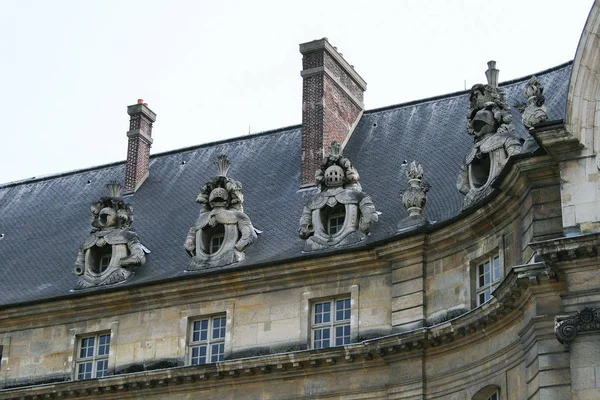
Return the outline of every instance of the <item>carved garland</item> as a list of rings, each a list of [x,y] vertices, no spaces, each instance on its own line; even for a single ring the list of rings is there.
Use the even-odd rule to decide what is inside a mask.
[[[579,311],[575,315],[569,316],[557,316],[555,319],[555,324],[554,333],[560,343],[563,344],[566,352],[570,352],[570,343],[575,340],[576,336],[581,332],[600,331],[600,312],[593,308],[586,307]]]

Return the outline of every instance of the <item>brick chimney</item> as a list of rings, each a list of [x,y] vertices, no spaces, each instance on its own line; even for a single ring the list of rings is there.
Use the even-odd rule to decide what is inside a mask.
[[[156,114],[149,109],[147,103],[144,103],[142,99],[138,99],[137,104],[128,106],[127,111],[130,116],[130,125],[127,133],[128,139],[124,194],[130,194],[135,192],[141,185],[149,175],[149,162],[150,148],[153,142],[151,137],[152,131],[152,125],[156,119]]]
[[[300,44],[300,51],[303,56],[303,69],[301,73],[303,80],[301,179],[301,186],[309,186],[314,185],[314,173],[320,166],[323,158],[328,156],[327,152],[331,142],[336,141],[344,146],[359,120],[364,109],[363,94],[366,89],[366,83],[336,49],[328,41],[326,37],[322,39]]]

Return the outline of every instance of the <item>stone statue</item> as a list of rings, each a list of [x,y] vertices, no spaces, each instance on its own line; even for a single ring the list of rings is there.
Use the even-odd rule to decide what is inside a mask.
[[[245,258],[244,250],[256,241],[257,235],[249,217],[243,212],[243,196],[241,183],[225,176],[231,164],[226,155],[220,155],[214,163],[218,169],[218,175],[212,178],[202,188],[195,202],[204,205],[196,222],[190,229],[184,244],[184,248],[192,258],[188,268],[191,271],[227,265],[241,261]]]
[[[497,69],[495,69],[495,62],[491,61],[487,73],[489,82],[487,85],[477,84],[472,87],[470,95],[470,106],[467,115],[468,120],[467,127],[468,133],[474,136],[474,143],[466,157],[457,181],[457,189],[466,196],[463,202],[463,209],[467,208],[490,194],[492,190],[491,183],[498,176],[505,165],[509,157],[521,153],[523,141],[515,135],[512,119],[506,100],[505,93],[497,87]],[[490,75],[495,77],[490,79]]]
[[[364,240],[378,220],[378,214],[372,201],[369,196],[362,192],[358,173],[349,160],[340,153],[340,144],[333,141],[330,151],[329,157],[325,158],[320,169],[315,172],[315,181],[318,191],[316,195],[305,205],[300,221],[299,236],[306,240],[304,251],[310,251],[327,248],[347,246]]]
[[[524,94],[527,100],[527,103],[518,103],[514,105],[522,114],[522,121],[525,127],[529,129],[538,124],[547,121],[549,118],[549,109],[544,105],[545,101],[545,98],[543,94],[544,86],[537,80],[536,76],[532,76],[524,88]]]
[[[398,230],[404,230],[410,227],[414,227],[428,223],[426,219],[421,215],[422,211],[426,204],[427,198],[427,193],[430,189],[430,185],[426,183],[422,183],[423,175],[424,174],[422,165],[418,164],[414,160],[406,170],[406,175],[408,179],[409,188],[402,193],[402,203],[410,215],[400,221],[398,225]],[[403,167],[407,166],[406,161],[404,162]]]
[[[131,227],[133,220],[133,209],[131,205],[125,203],[121,197],[121,186],[117,181],[108,183],[109,197],[103,197],[91,206],[91,224],[93,228],[90,234],[80,247],[76,262],[74,271],[79,277],[76,289],[80,289],[117,283],[127,280],[133,273],[133,267],[139,266],[145,263],[147,249],[141,244],[138,236]]]

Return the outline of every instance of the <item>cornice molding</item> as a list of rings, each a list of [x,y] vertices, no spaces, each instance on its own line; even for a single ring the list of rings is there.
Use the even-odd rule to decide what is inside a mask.
[[[343,370],[363,368],[365,364],[378,365],[386,364],[389,357],[416,357],[427,349],[451,343],[455,340],[471,335],[476,338],[476,332],[484,332],[484,328],[491,326],[508,314],[517,312],[529,297],[526,293],[530,285],[537,284],[548,275],[546,266],[541,263],[514,267],[493,293],[494,298],[473,310],[454,319],[429,327],[391,335],[334,348],[315,350],[308,350],[238,359],[200,366],[188,366],[112,376],[92,380],[72,381],[10,389],[0,390],[0,397],[5,399],[40,398],[55,399],[112,394],[116,397],[125,397],[128,391],[139,391],[158,388],[176,386],[206,382],[217,386],[222,379],[251,378],[256,381],[258,376],[269,374],[282,374],[288,377],[306,374],[306,369],[337,366],[335,367]]]

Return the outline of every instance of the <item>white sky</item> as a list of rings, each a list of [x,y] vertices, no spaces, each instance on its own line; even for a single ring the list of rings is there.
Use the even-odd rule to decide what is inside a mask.
[[[268,130],[301,123],[301,56],[298,44],[327,36],[369,85],[364,99],[367,110],[457,91],[485,81],[486,61],[496,59],[501,82],[535,73],[572,59],[593,0],[408,1],[324,0],[283,1],[101,0],[0,0],[0,183],[57,173],[126,159],[128,119],[126,107],[142,97],[158,115],[153,132],[152,154],[233,137]]]

